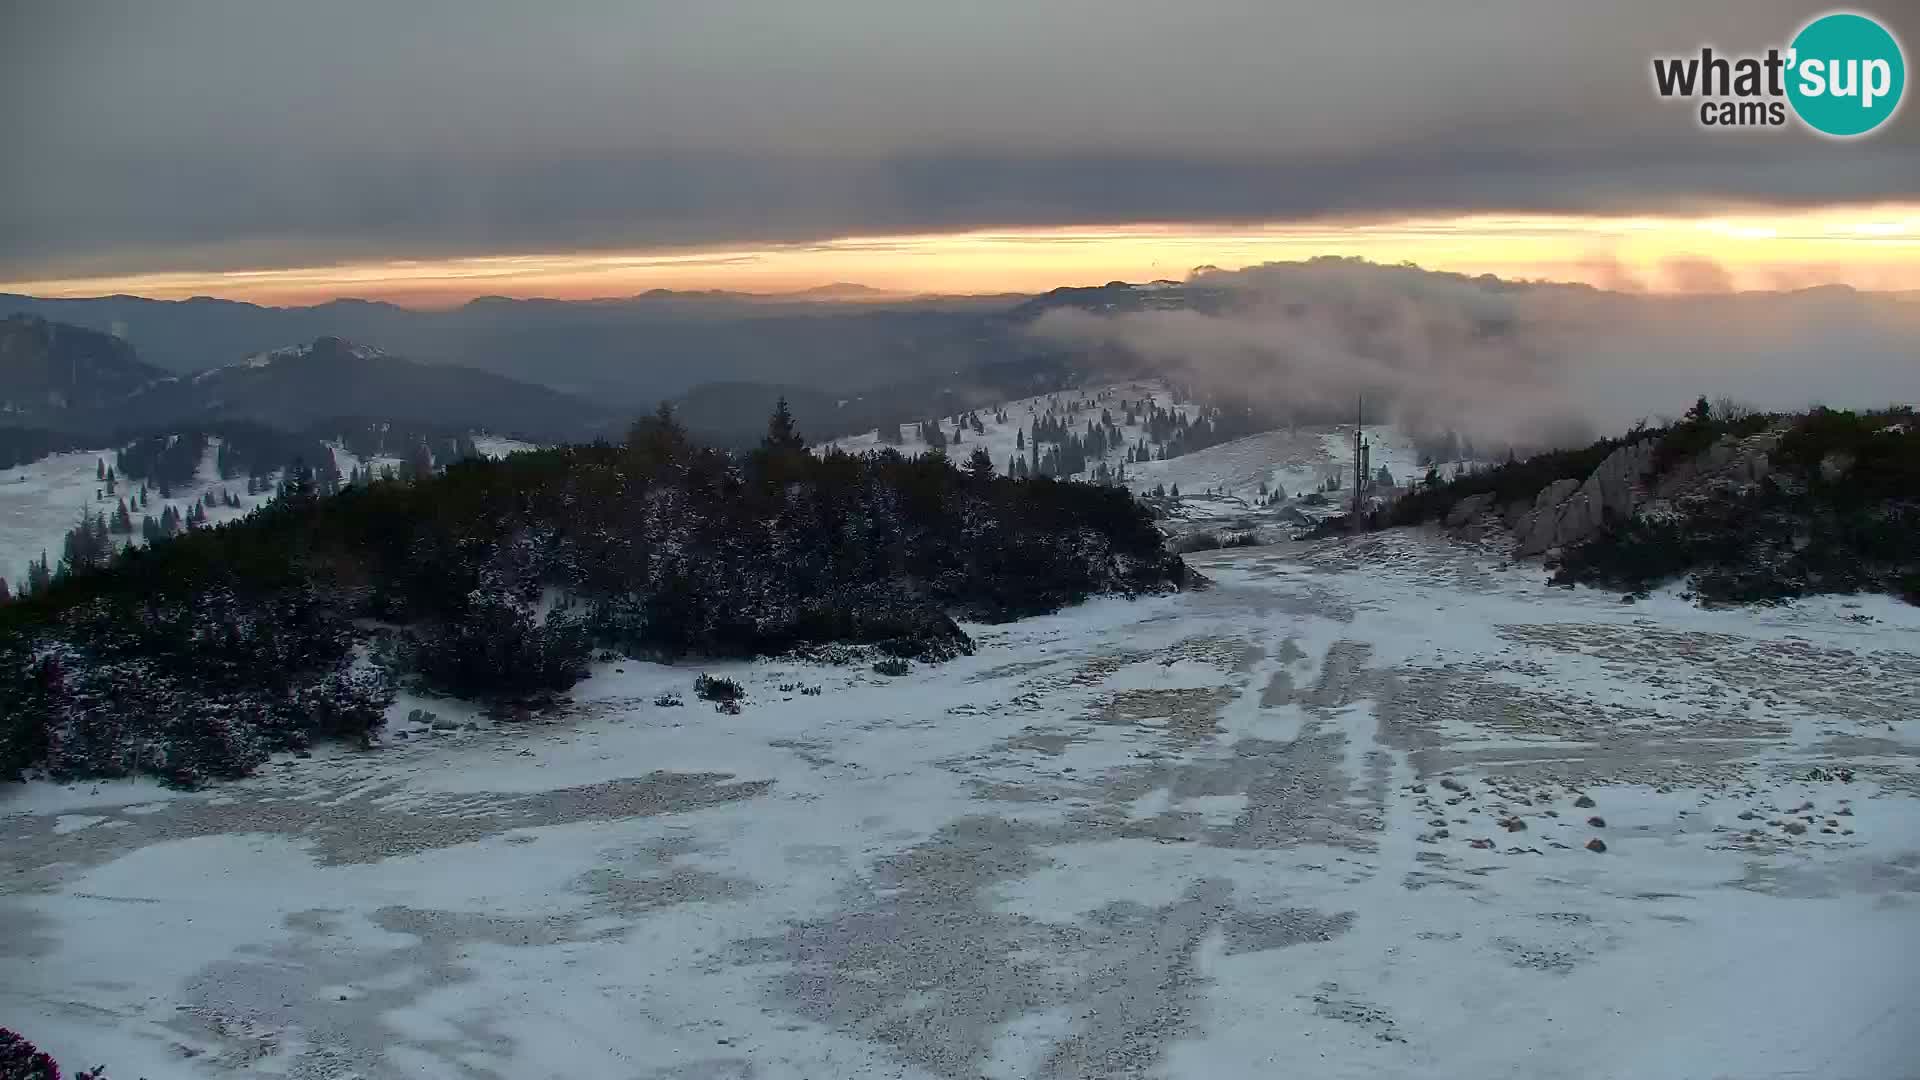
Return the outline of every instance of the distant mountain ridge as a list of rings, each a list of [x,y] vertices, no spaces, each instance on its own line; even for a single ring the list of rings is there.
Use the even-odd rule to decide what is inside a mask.
[[[449,310],[416,310],[376,301],[338,300],[310,307],[273,307],[209,298],[163,301],[124,296],[72,299],[0,294],[0,314],[24,313],[118,335],[136,347],[144,361],[179,375],[221,365],[288,344],[334,335],[428,364],[458,364],[641,411],[706,381],[800,382],[840,393],[1009,357],[1026,346],[1009,338],[1000,317],[1014,301],[1008,298],[880,298],[835,287],[818,293],[780,296],[658,291],[634,297],[580,301],[483,297]]]
[[[0,423],[61,431],[105,433],[238,420],[291,431],[343,417],[417,426],[488,431],[540,441],[584,440],[614,429],[625,414],[547,387],[457,365],[421,363],[334,336],[319,336],[308,344],[263,350],[242,361],[189,374],[169,374],[141,361],[131,346],[110,335],[27,316],[0,319]]]
[[[129,400],[127,408],[162,422],[199,419],[239,419],[294,430],[336,417],[367,417],[407,424],[455,426],[554,441],[585,438],[616,419],[611,412],[556,390],[465,367],[419,363],[336,337],[323,336],[309,344],[270,350],[235,364],[157,382]]]

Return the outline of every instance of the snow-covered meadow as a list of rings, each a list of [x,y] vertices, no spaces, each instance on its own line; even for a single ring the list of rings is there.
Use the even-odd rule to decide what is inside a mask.
[[[140,481],[118,478],[115,493],[109,495],[95,473],[101,462],[112,466],[118,448],[55,454],[29,464],[0,471],[0,576],[16,587],[25,579],[28,564],[46,554],[51,566],[60,563],[65,536],[84,515],[113,514],[121,498],[139,491]],[[205,508],[208,524],[218,524],[240,517],[273,496],[271,491],[249,495],[245,478],[220,480],[217,464],[218,438],[210,440],[193,482],[172,491],[172,498],[162,502],[157,491],[150,491],[146,513],[158,518],[166,504],[182,513],[209,493],[232,493],[242,504],[238,509],[222,504]],[[142,543],[138,527],[142,512],[133,510],[134,534],[112,537],[120,547]]]
[[[55,454],[26,465],[0,470],[0,577],[16,588],[25,580],[28,564],[46,554],[52,566],[60,561],[65,536],[83,515],[113,514],[121,497],[139,490],[139,480],[118,479],[115,494],[108,495],[95,472],[100,463],[114,464],[117,448],[111,448]],[[231,493],[241,502],[239,509],[221,504],[206,508],[207,522],[216,525],[241,517],[274,495],[271,489],[249,495],[245,477],[222,481],[216,464],[220,440],[215,436],[209,442],[193,483],[174,490],[165,503],[151,490],[147,513],[157,518],[167,503],[182,513],[208,493]],[[475,435],[474,446],[482,454],[493,458],[536,447],[532,444],[496,436]],[[364,461],[335,444],[336,461],[343,476],[356,467],[400,467],[399,457],[376,457]],[[141,512],[132,513],[136,529],[132,536],[114,536],[115,542],[123,547],[142,543],[138,528]]]
[[[211,791],[182,795],[139,782],[0,788],[0,1016],[71,1064],[107,1063],[115,1076],[1111,1077],[1902,1077],[1920,1060],[1920,827],[1920,610],[1876,598],[1709,612],[1667,593],[1633,605],[1606,594],[1545,588],[1538,570],[1408,532],[1348,542],[1221,551],[1193,558],[1214,586],[1172,597],[1105,601],[976,633],[976,655],[890,679],[867,670],[769,661],[707,665],[604,664],[551,721],[489,718],[451,702],[400,701],[439,712],[438,724],[399,723],[373,753],[330,748]],[[688,691],[701,670],[741,679],[750,698],[738,716],[718,713]]]
[[[1140,422],[1126,424],[1121,402],[1151,401],[1158,407],[1191,417],[1199,415],[1196,405],[1178,400],[1163,380],[1143,380],[1068,390],[1026,398],[978,410],[984,433],[965,428],[961,442],[946,449],[955,460],[964,460],[976,446],[986,446],[999,474],[1006,475],[1012,457],[1026,458],[1031,450],[1021,445],[1020,432],[1030,436],[1035,422],[1051,409],[1077,434],[1108,409],[1126,442],[1088,461],[1089,472],[1103,460],[1113,470],[1124,466],[1126,487],[1139,494],[1177,487],[1184,501],[1178,516],[1208,518],[1244,513],[1258,505],[1263,489],[1294,497],[1316,490],[1330,480],[1349,492],[1352,484],[1352,425],[1303,426],[1249,435],[1167,459],[1125,464],[1127,448],[1148,434],[1142,409]],[[1365,424],[1362,429],[1369,443],[1372,470],[1386,466],[1398,484],[1426,475],[1412,438],[1391,424]],[[886,447],[876,431],[822,443],[818,449],[835,448],[860,454]],[[894,448],[908,456],[927,452],[929,445],[906,423]],[[1448,477],[1472,463],[1461,461],[1438,464],[1439,474]],[[958,417],[940,417],[943,432],[950,438]],[[1008,417],[1003,425],[995,420],[999,413]]]

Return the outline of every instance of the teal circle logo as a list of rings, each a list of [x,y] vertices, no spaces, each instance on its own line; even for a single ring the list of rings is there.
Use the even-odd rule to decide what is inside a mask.
[[[1797,116],[1812,129],[1829,136],[1852,137],[1872,131],[1892,117],[1900,105],[1905,86],[1905,62],[1899,43],[1887,29],[1869,17],[1847,11],[1822,16],[1807,24],[1792,40],[1787,95]]]

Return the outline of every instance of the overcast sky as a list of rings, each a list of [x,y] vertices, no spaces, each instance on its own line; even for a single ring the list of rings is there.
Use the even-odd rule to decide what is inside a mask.
[[[1920,198],[1920,123],[1911,104],[1874,138],[1839,144],[1796,131],[1704,133],[1686,105],[1655,100],[1648,73],[1652,54],[1779,45],[1824,5],[1755,0],[1701,2],[1205,3],[1027,0],[716,3],[284,2],[21,0],[0,5],[0,91],[10,106],[0,184],[0,280],[160,270],[309,265],[337,260],[765,242],[988,225],[1243,221],[1452,209],[1687,210],[1744,200],[1803,205]],[[1905,40],[1912,67],[1920,10],[1906,0],[1870,7]]]

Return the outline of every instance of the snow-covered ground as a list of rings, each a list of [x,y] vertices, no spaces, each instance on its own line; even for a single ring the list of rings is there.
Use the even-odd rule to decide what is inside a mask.
[[[1251,435],[1164,460],[1125,464],[1125,486],[1139,494],[1178,487],[1183,501],[1175,516],[1184,519],[1225,518],[1258,508],[1262,484],[1294,498],[1316,490],[1331,478],[1350,493],[1353,481],[1351,424],[1303,426]],[[1088,462],[1089,472],[1101,459],[1116,470],[1124,464],[1128,447],[1147,434],[1145,423],[1127,425],[1119,402],[1150,399],[1160,406],[1191,417],[1199,412],[1192,403],[1177,403],[1164,381],[1146,380],[1082,388],[1022,399],[978,411],[985,432],[977,434],[967,429],[960,444],[948,447],[949,456],[961,461],[978,445],[986,445],[1000,474],[1007,474],[1011,456],[1027,457],[1030,451],[1021,447],[1016,433],[1032,433],[1034,421],[1056,405],[1074,433],[1083,433],[1088,420],[1098,422],[1103,408],[1110,411],[1127,442]],[[1411,437],[1392,425],[1365,424],[1373,472],[1386,465],[1396,482],[1403,485],[1427,473]],[[858,454],[883,448],[877,431],[820,444]],[[907,456],[927,452],[928,446],[908,424],[895,448]],[[1442,477],[1450,477],[1472,464],[1463,460],[1436,466]],[[940,417],[942,430],[951,436],[956,417]],[[994,421],[999,412],[1008,416],[1006,425]],[[1331,508],[1342,505],[1336,495]]]
[[[1138,402],[1150,399],[1158,406],[1185,415],[1197,415],[1197,409],[1190,404],[1176,404],[1165,383],[1155,380],[1109,384],[1029,397],[977,410],[984,432],[977,434],[967,426],[958,445],[948,443],[947,453],[957,461],[964,461],[976,446],[986,445],[999,473],[1005,476],[1012,456],[1028,457],[1031,451],[1021,446],[1021,433],[1031,436],[1035,420],[1045,416],[1051,406],[1076,435],[1083,435],[1088,422],[1099,422],[1103,409],[1108,410],[1130,445],[1147,434],[1144,422],[1127,425],[1120,401]],[[826,442],[818,448],[835,447],[855,454],[884,448],[876,431]],[[930,447],[916,432],[916,424],[901,425],[902,439],[893,447],[908,456],[925,453]],[[1110,449],[1103,459],[1089,456],[1089,470],[1102,459],[1114,468],[1125,462],[1126,445]],[[957,417],[951,415],[940,417],[942,432],[951,439]],[[995,422],[997,412],[1008,416],[1005,425]],[[1130,479],[1136,465],[1126,467]],[[1144,409],[1139,409],[1139,420],[1144,421]]]
[[[539,449],[539,445],[505,437],[486,435],[474,435],[473,440],[476,449],[481,455],[491,458],[501,458],[513,453]]]
[[[25,580],[28,564],[46,553],[51,565],[60,562],[65,535],[83,514],[104,513],[111,517],[121,496],[139,491],[139,480],[118,479],[115,495],[97,498],[106,486],[95,477],[98,462],[114,464],[116,448],[55,454],[34,463],[0,471],[0,577],[16,588]],[[249,496],[245,477],[221,481],[217,466],[218,438],[212,438],[193,484],[174,491],[170,503],[181,513],[207,493],[231,492],[243,504],[238,510],[222,505],[206,509],[209,524],[218,524],[240,517],[272,497],[272,490]],[[472,438],[479,453],[496,458],[538,446],[504,437],[477,435]],[[336,460],[343,476],[358,465],[400,467],[399,457],[383,457],[363,461],[336,445]],[[141,543],[138,528],[142,512],[133,510],[134,535],[113,538],[123,546]],[[151,489],[147,512],[158,519],[165,505]]]
[[[443,729],[277,764],[255,779],[185,796],[136,782],[0,790],[0,1017],[68,1062],[156,1080],[180,1077],[1276,1077],[1910,1078],[1920,1057],[1920,824],[1920,609],[1868,598],[1726,612],[1543,587],[1540,573],[1412,533],[1337,544],[1240,549],[1193,558],[1214,587],[1173,597],[1108,601],[977,633],[977,655],[903,676],[777,662],[603,666],[553,722],[493,722],[440,702]],[[721,715],[689,693],[700,670],[741,678],[752,696],[740,715]],[[671,688],[686,707],[651,703]]]
[[[397,455],[370,455],[364,458],[346,449],[344,441],[328,440],[326,444],[333,450],[337,467],[343,477],[349,476],[357,467],[378,474],[382,469],[389,468],[399,472],[403,460]],[[539,449],[540,445],[504,437],[480,434],[472,436],[475,448],[481,456],[497,459],[519,452]],[[444,465],[445,461],[437,461],[436,465]]]
[[[116,448],[105,449],[55,454],[36,462],[0,471],[0,575],[14,588],[24,581],[28,564],[45,552],[51,565],[57,565],[62,556],[64,538],[84,513],[113,515],[122,497],[139,491],[140,481],[117,478],[116,494],[95,498],[106,486],[95,477],[98,463],[114,464]],[[145,512],[130,507],[135,533],[113,538],[121,547],[140,544],[139,526],[143,513],[159,518],[167,503],[182,514],[207,493],[231,492],[243,504],[239,510],[222,505],[206,508],[208,524],[219,524],[244,515],[273,496],[271,491],[249,497],[245,477],[221,481],[217,466],[218,438],[210,440],[193,484],[174,490],[165,504],[152,488]]]

